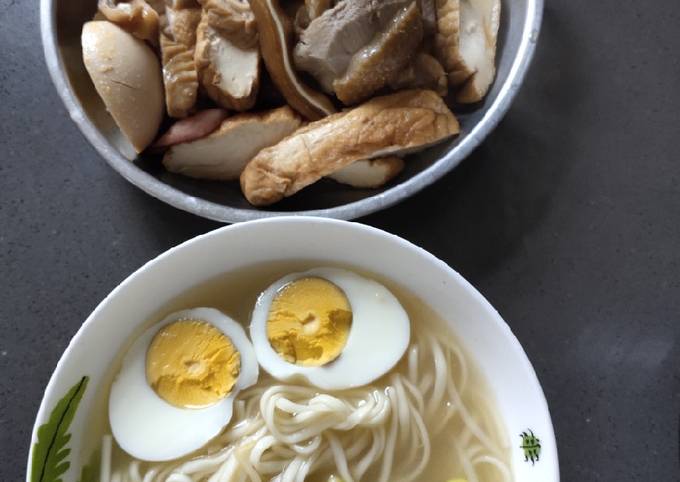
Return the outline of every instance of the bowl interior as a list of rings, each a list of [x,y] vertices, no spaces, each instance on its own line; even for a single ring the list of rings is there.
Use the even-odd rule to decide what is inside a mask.
[[[255,264],[290,260],[322,262],[360,267],[400,286],[419,298],[447,322],[488,382],[511,446],[511,460],[516,482],[557,482],[559,478],[554,436],[546,402],[535,374],[521,347],[499,315],[475,289],[446,265],[429,254],[401,239],[376,229],[357,224],[297,216],[240,224],[218,230],[190,241],[162,255],[139,270],[112,292],[87,320],[64,353],[46,390],[33,432],[33,443],[37,440],[39,427],[45,424],[66,393],[88,376],[89,381],[70,428],[71,465],[63,480],[77,480],[77,472],[84,461],[80,457],[91,448],[85,437],[91,422],[87,416],[102,397],[97,395],[97,387],[106,386],[111,366],[132,333],[139,332],[140,325],[189,288],[209,280],[223,273]],[[540,460],[528,461],[519,435],[530,430],[539,438],[541,443]],[[352,245],[361,245],[361,250],[347,249]]]
[[[510,84],[518,81],[516,67],[530,56],[532,49],[521,48],[523,41],[532,34],[533,24],[529,20],[538,16],[538,0],[503,0],[497,62],[497,78],[486,98],[476,106],[455,106],[454,110],[461,120],[461,134],[453,140],[418,154],[412,155],[403,173],[388,186],[380,189],[353,189],[328,180],[324,180],[275,206],[276,214],[306,211],[333,217],[350,218],[369,213],[396,202],[432,182],[459,163],[489,132],[502,115],[517,87]],[[74,118],[110,165],[142,189],[178,207],[215,219],[232,222],[271,215],[272,211],[258,210],[251,207],[244,198],[237,183],[198,181],[165,171],[154,156],[146,155],[136,158],[109,115],[94,89],[83,64],[80,45],[80,34],[83,23],[91,19],[96,9],[96,1],[74,2],[63,0],[42,0],[55,11],[56,52],[63,64],[63,70],[52,76],[65,76],[64,89],[71,91],[75,104],[71,107],[79,111]],[[134,168],[130,169],[127,158],[133,159]],[[351,209],[337,209],[349,205],[356,207]],[[47,47],[48,63],[51,51]],[[70,93],[60,92],[63,98]]]

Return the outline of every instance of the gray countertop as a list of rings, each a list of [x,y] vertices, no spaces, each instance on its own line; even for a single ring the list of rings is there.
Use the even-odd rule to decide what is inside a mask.
[[[549,402],[557,437],[563,481],[680,481],[678,430],[680,411],[680,160],[677,153],[680,126],[680,1],[643,2],[627,0],[549,0],[536,59],[515,105],[490,139],[455,171],[424,192],[394,208],[361,220],[399,235],[427,249],[457,269],[495,305],[521,341],[537,371]],[[175,210],[143,194],[112,171],[85,141],[68,117],[48,77],[40,48],[37,2],[0,0],[0,281],[0,439],[2,450],[0,481],[22,480],[32,424],[43,390],[60,355],[84,319],[103,297],[137,267],[170,247],[219,225]]]

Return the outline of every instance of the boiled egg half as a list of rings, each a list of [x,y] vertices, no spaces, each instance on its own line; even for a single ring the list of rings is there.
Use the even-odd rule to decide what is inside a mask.
[[[144,42],[111,22],[103,21],[89,21],[83,27],[81,39],[84,65],[92,80],[96,90],[119,128],[138,153],[146,149],[156,136],[163,117],[165,107],[161,65],[154,51]]]
[[[109,400],[109,419],[113,435],[120,447],[135,458],[147,461],[164,461],[179,458],[200,448],[221,432],[232,416],[234,398],[242,390],[256,383],[258,376],[258,366],[254,350],[241,325],[218,310],[207,308],[197,308],[174,313],[145,331],[132,345],[124,357],[120,371],[112,384]]]
[[[260,366],[277,380],[290,381],[300,378],[321,389],[336,390],[358,387],[370,383],[386,373],[400,360],[408,346],[410,338],[410,322],[407,313],[393,294],[381,284],[346,270],[322,267],[283,277],[267,288],[259,297],[252,315],[250,334]]]

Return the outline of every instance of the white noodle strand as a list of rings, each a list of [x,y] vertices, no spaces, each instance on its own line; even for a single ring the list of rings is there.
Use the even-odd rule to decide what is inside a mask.
[[[502,425],[482,393],[470,388],[469,367],[461,350],[454,344],[426,332],[415,337],[403,361],[394,371],[371,386],[337,392],[321,393],[314,387],[278,384],[272,379],[261,380],[258,385],[241,393],[234,405],[234,424],[205,448],[192,456],[172,462],[149,464],[128,459],[122,471],[108,476],[111,482],[302,482],[312,474],[334,474],[346,482],[374,481],[381,482],[410,482],[421,480],[431,462],[433,446],[452,447],[457,473],[450,476],[463,476],[470,482],[488,482],[481,476],[492,471],[498,476],[493,482],[512,482],[511,472],[504,459],[505,449]],[[102,462],[106,459],[106,442],[102,443]]]

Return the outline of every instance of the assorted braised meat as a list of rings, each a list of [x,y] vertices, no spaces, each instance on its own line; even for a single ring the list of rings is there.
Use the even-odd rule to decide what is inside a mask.
[[[393,179],[404,167],[403,157],[458,134],[459,124],[444,99],[459,103],[475,103],[484,98],[495,76],[495,55],[501,0],[99,0],[98,16],[83,27],[83,59],[97,90],[120,129],[138,153],[150,148],[163,152],[163,164],[169,171],[200,179],[240,182],[245,197],[255,206],[268,206],[325,177],[358,188],[378,188]],[[176,121],[155,142],[164,114]]]

